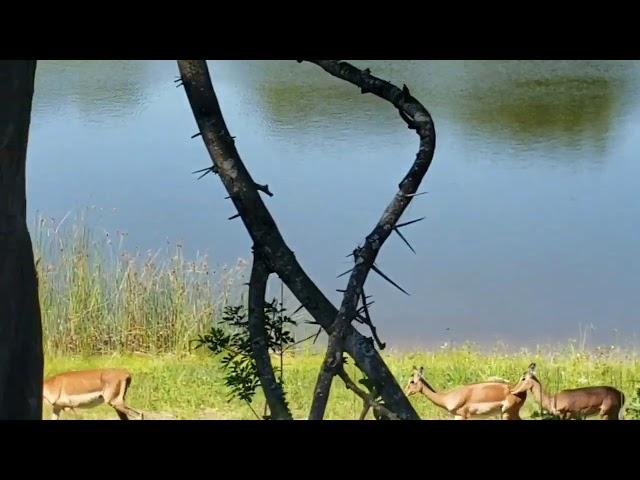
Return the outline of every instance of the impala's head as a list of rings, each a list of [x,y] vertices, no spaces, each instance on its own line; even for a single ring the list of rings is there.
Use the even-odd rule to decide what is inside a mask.
[[[516,385],[511,391],[512,394],[516,394],[520,393],[525,392],[532,389],[535,384],[539,384],[539,381],[535,375],[536,369],[536,363],[531,363],[525,373],[521,377]]]
[[[410,396],[420,392],[422,389],[423,367],[418,368],[414,366],[411,376],[405,388],[405,395]]]

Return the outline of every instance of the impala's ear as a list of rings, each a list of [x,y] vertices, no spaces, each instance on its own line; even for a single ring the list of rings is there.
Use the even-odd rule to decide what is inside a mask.
[[[536,365],[535,363],[531,363],[528,368],[528,372],[533,375],[535,374],[536,369]]]
[[[423,375],[424,368],[421,366],[419,370],[419,372],[420,376],[424,376]]]

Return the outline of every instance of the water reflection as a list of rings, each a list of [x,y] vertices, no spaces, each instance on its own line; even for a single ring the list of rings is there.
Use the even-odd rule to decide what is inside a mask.
[[[106,117],[128,116],[137,112],[147,104],[160,84],[170,84],[172,80],[171,62],[145,61],[127,61],[110,60],[106,61],[39,61],[37,66],[34,100],[34,114],[39,115],[56,115],[69,109],[80,116],[84,121],[93,122],[102,120]]]
[[[544,145],[548,148],[575,151],[584,148],[595,148],[603,153],[615,121],[622,116],[623,103],[636,102],[637,92],[630,83],[639,64],[633,62],[483,62],[479,61],[459,62],[402,62],[356,62],[371,67],[373,73],[400,84],[407,83],[415,94],[432,112],[440,131],[451,121],[462,129],[461,134],[484,137],[483,142],[507,142],[517,146],[535,146]],[[299,65],[283,62],[257,62],[251,71],[256,74],[257,101],[261,102],[270,124],[293,135],[321,132],[332,137],[345,137],[354,131],[390,135],[399,132],[403,127],[394,110],[386,103],[370,95],[360,95],[355,87],[332,78],[313,65]]]
[[[548,79],[516,80],[479,91],[473,88],[456,102],[451,103],[451,112],[470,128],[490,137],[503,138],[511,143],[540,144],[571,150],[585,146],[604,148],[616,117],[624,89],[617,82],[606,78],[584,78],[568,76]]]
[[[439,148],[423,188],[431,193],[410,206],[407,219],[425,216],[429,219],[410,230],[411,242],[419,253],[415,258],[395,236],[386,246],[380,261],[384,271],[414,294],[408,299],[374,276],[368,282],[367,292],[376,298],[375,315],[381,334],[394,345],[402,341],[439,342],[447,326],[455,330],[457,340],[503,337],[529,344],[547,336],[561,339],[574,332],[579,322],[597,324],[601,333],[614,327],[632,335],[640,302],[634,288],[640,280],[637,179],[640,175],[640,138],[633,134],[640,120],[638,62],[360,61],[354,63],[401,86],[405,82],[430,110],[436,122]],[[29,210],[58,218],[91,204],[117,215],[95,222],[110,231],[129,231],[129,249],[157,249],[169,239],[182,241],[186,251],[209,253],[214,262],[230,263],[250,252],[251,242],[240,222],[226,221],[233,213],[219,180],[210,176],[197,183],[190,173],[210,161],[200,140],[189,140],[196,127],[183,91],[173,87],[177,69],[175,61],[39,62],[28,167]],[[236,143],[255,178],[270,184],[276,196],[267,201],[284,235],[311,276],[326,293],[345,286],[335,275],[349,268],[344,257],[376,221],[416,153],[417,139],[388,104],[330,76],[314,65],[292,61],[210,61],[212,79]]]

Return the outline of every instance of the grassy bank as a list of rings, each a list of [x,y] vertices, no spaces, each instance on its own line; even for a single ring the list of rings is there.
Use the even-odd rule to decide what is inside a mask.
[[[514,382],[532,360],[538,362],[539,376],[549,390],[596,384],[608,384],[623,389],[630,403],[640,376],[640,365],[635,354],[608,351],[519,354],[484,353],[464,348],[427,353],[405,354],[387,354],[385,358],[397,379],[404,386],[413,365],[424,366],[426,376],[435,389],[446,389],[461,384],[485,380],[494,375]],[[208,419],[255,419],[255,415],[245,403],[238,401],[227,402],[227,394],[218,365],[214,358],[206,354],[180,356],[170,355],[121,355],[82,357],[49,357],[46,362],[46,374],[72,369],[111,366],[125,367],[131,370],[134,376],[129,396],[129,404],[147,413],[147,418]],[[305,418],[308,412],[312,392],[322,357],[316,353],[299,353],[287,358],[285,364],[285,382],[289,403],[296,418]],[[356,419],[360,411],[360,401],[344,388],[340,380],[335,381],[326,416],[330,419]],[[424,396],[415,396],[410,399],[423,419],[449,418],[446,413],[434,406]],[[77,418],[116,418],[115,413],[107,407],[102,406],[92,410],[78,411]],[[529,418],[536,408],[535,402],[530,397],[522,411],[523,418]],[[254,408],[261,413],[264,403],[259,394],[254,401]],[[74,413],[67,413],[66,418],[75,418]],[[348,370],[357,378],[352,365]],[[44,415],[51,414],[47,408]]]
[[[127,367],[134,375],[129,397],[131,405],[147,412],[149,418],[201,418],[250,419],[256,417],[247,405],[239,401],[228,402],[219,362],[206,352],[190,353],[190,342],[218,322],[225,306],[241,304],[246,277],[244,261],[229,267],[211,268],[206,257],[186,260],[179,244],[154,252],[127,252],[124,247],[126,234],[89,230],[82,220],[73,222],[39,218],[32,230],[39,281],[47,375],[68,370],[114,366]],[[640,367],[635,353],[610,349],[587,352],[583,347],[570,346],[547,352],[509,354],[503,351],[482,352],[467,348],[445,349],[417,354],[403,353],[385,353],[386,360],[399,382],[404,386],[413,365],[424,366],[426,377],[436,389],[445,389],[498,376],[514,382],[532,361],[538,362],[540,378],[549,390],[593,384],[609,384],[622,389],[631,400],[640,377]],[[305,349],[285,358],[285,384],[289,402],[296,418],[306,418],[317,373],[322,357]],[[339,419],[356,419],[361,409],[359,401],[336,379],[326,418]],[[448,418],[422,396],[411,399],[423,418]],[[107,406],[78,413],[81,418],[116,418]],[[522,412],[526,418],[534,411],[535,404],[530,399]],[[261,412],[264,400],[258,395],[253,407]],[[305,312],[301,310],[295,320],[304,321]],[[293,311],[298,302],[284,302]],[[347,367],[357,381],[353,365]]]

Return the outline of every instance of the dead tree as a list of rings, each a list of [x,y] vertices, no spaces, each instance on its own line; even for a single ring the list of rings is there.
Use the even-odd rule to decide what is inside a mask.
[[[36,273],[34,263],[32,245],[26,222],[26,186],[25,177],[27,146],[36,66],[36,61],[4,61],[0,62],[0,419],[42,419],[42,403],[43,359],[41,320]]]
[[[365,317],[361,316],[357,308],[358,299],[365,297],[362,287],[371,267],[381,273],[373,264],[379,249],[393,229],[399,233],[398,219],[416,193],[417,189],[430,164],[435,147],[435,134],[430,116],[424,107],[411,96],[406,86],[401,90],[389,83],[375,77],[367,70],[360,70],[345,62],[327,61],[313,61],[331,74],[360,86],[362,93],[373,93],[387,100],[399,109],[400,115],[409,127],[417,130],[421,140],[417,158],[406,177],[400,184],[399,191],[363,247],[354,251],[355,265],[340,313],[309,278],[286,243],[258,192],[272,195],[267,185],[260,185],[253,180],[240,157],[225,122],[204,60],[178,60],[180,76],[177,82],[184,87],[199,129],[193,137],[201,135],[212,161],[212,166],[199,171],[203,175],[210,172],[219,175],[238,213],[229,219],[240,217],[253,241],[254,267],[251,275],[262,283],[269,274],[276,273],[314,319],[330,336],[330,359],[337,358],[333,351],[347,352],[366,376],[377,385],[386,407],[376,409],[390,418],[420,419],[377,351],[372,340],[359,333],[350,323],[354,318],[370,320],[364,303]],[[290,418],[281,387],[275,380],[266,348],[263,329],[258,328],[259,318],[254,318],[255,324],[250,333],[262,386],[274,418]],[[340,373],[347,386],[359,395],[367,405],[377,408],[370,398],[352,388],[355,384],[343,373],[342,362],[326,362],[320,375],[324,379]],[[319,398],[326,405],[328,387],[316,388],[314,399]],[[314,400],[315,416],[321,418],[325,408],[317,406],[319,400]],[[263,294],[264,289],[254,284],[249,289],[257,295]],[[263,303],[254,298],[253,312]]]
[[[398,109],[400,116],[407,124],[408,128],[415,130],[419,137],[419,149],[413,164],[399,185],[398,191],[386,208],[376,226],[367,237],[362,247],[357,247],[353,252],[354,264],[338,315],[333,326],[323,364],[320,371],[314,392],[314,396],[309,419],[323,419],[333,377],[341,370],[343,362],[344,339],[351,322],[358,316],[358,303],[362,302],[363,310],[367,313],[367,300],[363,288],[368,275],[371,269],[390,281],[374,264],[382,246],[394,230],[414,251],[398,229],[413,222],[407,222],[402,225],[397,224],[416,192],[431,163],[435,149],[435,131],[431,116],[421,103],[412,96],[405,84],[402,89],[371,75],[368,70],[360,70],[345,62],[315,60],[314,62],[330,74],[360,87],[362,93],[371,93],[389,102]],[[368,324],[372,323],[366,313]],[[404,292],[402,288],[391,282],[398,288]]]

